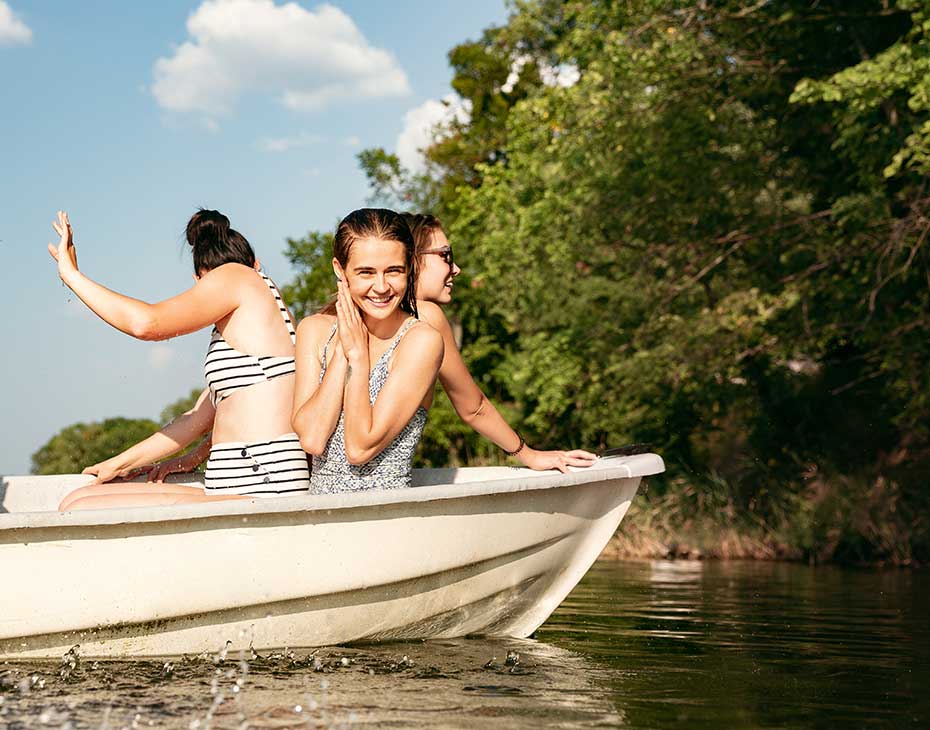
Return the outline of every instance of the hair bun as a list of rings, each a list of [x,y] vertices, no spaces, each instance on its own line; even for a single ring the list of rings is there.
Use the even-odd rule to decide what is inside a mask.
[[[230,222],[227,216],[215,210],[200,209],[192,217],[187,225],[186,236],[189,245],[193,248],[206,244],[216,243],[225,239],[230,229]]]

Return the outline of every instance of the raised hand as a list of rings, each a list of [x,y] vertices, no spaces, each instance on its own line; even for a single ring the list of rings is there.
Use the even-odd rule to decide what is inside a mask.
[[[338,283],[338,288],[336,304],[339,339],[345,356],[350,363],[354,360],[368,357],[368,330],[356,305],[352,299],[347,285],[342,278]]]
[[[58,263],[59,274],[63,281],[70,274],[78,271],[76,252],[73,242],[73,235],[67,212],[58,211],[57,220],[52,223],[53,228],[60,237],[59,245],[48,243],[48,249],[50,254]]]

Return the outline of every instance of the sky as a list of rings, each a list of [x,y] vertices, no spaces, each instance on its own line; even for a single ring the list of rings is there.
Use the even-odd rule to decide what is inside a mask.
[[[45,244],[56,240],[50,224],[59,208],[71,217],[80,268],[90,277],[116,291],[151,302],[167,298],[191,285],[191,262],[182,232],[189,217],[200,206],[222,210],[254,246],[267,272],[282,286],[294,274],[283,255],[286,239],[333,228],[342,215],[365,204],[370,192],[354,157],[362,149],[379,146],[399,153],[408,166],[416,166],[430,127],[445,112],[452,74],[446,58],[450,48],[506,21],[505,0],[441,2],[434,0],[340,0],[325,4],[271,0],[162,0],[152,4],[109,0],[0,0],[0,305],[0,336],[4,349],[0,475],[28,473],[31,455],[64,426],[118,416],[156,418],[165,405],[203,386],[202,360],[210,335],[205,331],[160,343],[138,342],[101,322],[62,285]]]

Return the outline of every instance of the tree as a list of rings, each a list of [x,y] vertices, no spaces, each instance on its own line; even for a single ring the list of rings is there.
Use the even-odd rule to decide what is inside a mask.
[[[135,443],[148,437],[158,429],[158,424],[148,419],[130,419],[119,417],[93,423],[77,423],[63,429],[32,455],[32,474],[69,474],[80,473],[85,467],[102,461],[122,451]]]
[[[412,181],[391,154],[377,149],[359,157],[377,192],[431,206],[443,219],[469,278],[456,294],[467,363],[499,399],[511,403],[530,439],[544,445],[606,446],[632,440],[652,442],[672,466],[666,489],[682,488],[682,500],[726,484],[726,501],[737,513],[784,525],[811,554],[863,559],[930,557],[930,533],[922,487],[930,465],[930,404],[926,174],[930,158],[928,18],[923,3],[857,0],[694,3],[657,0],[611,3],[519,1],[507,24],[451,51],[455,89],[472,115],[445,128],[426,152],[428,180]]]
[[[303,239],[288,239],[285,255],[298,272],[295,280],[283,287],[282,294],[297,321],[313,313],[324,305],[335,293],[335,276],[331,265],[332,255],[333,233],[311,232]]]
[[[193,408],[203,390],[202,388],[193,388],[187,396],[181,398],[166,406],[160,413],[159,419],[162,426],[166,425],[179,416]]]

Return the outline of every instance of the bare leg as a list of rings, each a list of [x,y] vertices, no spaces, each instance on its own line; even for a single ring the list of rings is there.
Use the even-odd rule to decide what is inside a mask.
[[[107,482],[109,483],[91,485],[75,489],[64,497],[59,507],[59,511],[67,511],[72,503],[85,497],[94,497],[106,495],[130,495],[138,493],[150,493],[159,492],[167,494],[187,494],[192,491],[202,493],[202,490],[187,486],[163,483],[141,482]]]
[[[223,500],[249,498],[238,495],[207,495],[199,488],[173,484],[151,483],[111,483],[80,488],[65,496],[59,508],[60,511],[83,509],[102,509],[112,507],[152,506],[210,502]]]

